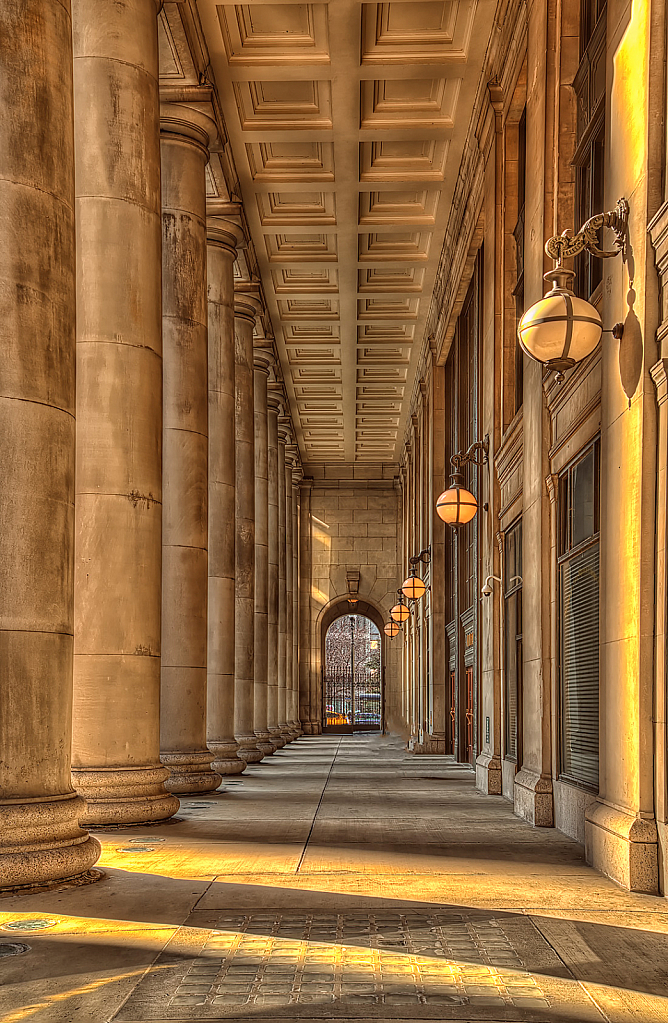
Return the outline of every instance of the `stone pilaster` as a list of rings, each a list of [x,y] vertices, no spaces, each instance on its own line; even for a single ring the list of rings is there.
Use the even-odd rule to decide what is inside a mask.
[[[176,793],[213,791],[220,785],[221,776],[210,769],[214,756],[206,746],[208,535],[208,416],[205,168],[210,138],[215,137],[215,124],[200,112],[181,104],[162,104],[161,115],[163,394],[163,497],[161,689],[160,721],[161,761],[171,771],[165,787]]]
[[[99,857],[99,844],[78,826],[84,806],[73,790],[69,774],[72,701],[75,417],[75,261],[73,103],[71,76],[72,40],[69,4],[47,0],[0,5],[0,201],[4,238],[0,250],[0,427],[3,483],[0,487],[0,727],[0,886],[40,884],[84,873]]]
[[[286,719],[290,740],[297,737],[294,719],[293,660],[293,571],[292,529],[293,511],[292,505],[293,501],[292,474],[296,461],[293,445],[286,447],[285,460],[286,527],[285,532],[286,560],[286,624],[285,628],[286,642],[286,661],[285,674],[286,696]]]
[[[254,347],[254,437],[255,479],[255,558],[254,637],[254,728],[258,749],[265,755],[273,754],[275,748],[268,729],[268,518],[269,505],[268,484],[268,443],[267,388],[268,378],[275,361],[271,347],[265,343]]]
[[[110,4],[105,0],[73,0],[77,258],[77,416],[73,774],[76,787],[88,802],[83,821],[94,824],[125,824],[170,818],[180,804],[163,786],[168,772],[159,759],[162,521],[161,439],[162,435],[161,242],[157,11],[156,0],[128,0],[123,4]]]
[[[278,385],[272,385],[268,395],[268,595],[267,727],[275,750],[285,745],[285,740],[280,731],[278,723],[278,650],[279,646],[278,627],[279,603],[279,547],[280,541],[278,515],[279,486],[278,481],[278,418],[283,403]]]
[[[312,557],[311,515],[310,510],[312,481],[301,482],[300,489],[299,547],[300,556],[299,583],[299,709],[301,727],[304,734],[313,734],[311,719],[311,711],[310,660],[308,654],[311,647],[311,579]]]
[[[259,762],[264,755],[258,747],[254,729],[254,673],[255,555],[255,487],[253,330],[259,307],[259,300],[249,292],[237,291],[235,295],[235,515],[235,674],[234,733],[238,746],[237,755],[246,762]]]
[[[285,742],[290,741],[291,735],[287,719],[286,674],[286,660],[287,640],[286,631],[287,615],[286,560],[286,446],[290,439],[289,419],[282,415],[279,419],[278,434],[278,490],[279,558],[278,651],[278,720],[279,728]]]
[[[243,236],[240,228],[232,221],[210,217],[207,224],[209,441],[208,600],[207,683],[207,743],[214,755],[213,769],[222,775],[239,774],[245,769],[245,762],[237,756],[238,745],[234,736],[235,654],[235,451],[234,443],[235,417],[234,261],[237,247]]]

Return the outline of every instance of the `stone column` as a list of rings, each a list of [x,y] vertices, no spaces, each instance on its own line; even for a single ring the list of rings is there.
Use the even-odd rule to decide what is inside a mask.
[[[293,559],[292,626],[292,635],[291,640],[293,649],[292,664],[293,673],[290,682],[291,693],[292,723],[297,738],[303,734],[300,720],[299,707],[299,595],[300,591],[299,548],[299,485],[303,476],[302,468],[298,465],[292,471],[292,554]]]
[[[305,734],[313,734],[311,724],[310,659],[309,654],[311,643],[311,552],[312,546],[310,509],[312,484],[310,480],[300,483],[300,503],[299,542],[300,554],[299,585],[299,710],[301,727]]]
[[[237,755],[238,745],[234,737],[235,635],[235,446],[233,442],[235,423],[234,263],[237,245],[242,239],[241,229],[231,221],[210,217],[207,226],[209,440],[208,605],[207,678],[207,742],[215,757],[212,768],[222,775],[243,773],[246,764]]]
[[[39,884],[86,872],[99,856],[99,844],[78,826],[83,804],[70,786],[70,746],[72,703],[75,414],[75,273],[74,162],[71,71],[72,51],[69,3],[50,0],[0,4],[0,203],[4,231],[0,254],[0,427],[3,484],[0,488],[0,717],[0,886]]]
[[[254,729],[254,623],[255,599],[255,497],[253,329],[260,302],[252,295],[241,291],[235,293],[235,520],[235,674],[234,733],[238,746],[237,755],[246,762],[259,762],[264,755],[258,747]]]
[[[213,791],[220,785],[221,776],[210,769],[214,756],[206,746],[208,535],[208,414],[205,173],[210,137],[215,137],[216,125],[200,112],[181,104],[164,104],[161,109],[163,395],[163,499],[161,684],[160,725],[161,762],[171,771],[165,788],[177,793]]]
[[[286,633],[287,611],[286,568],[286,491],[285,487],[286,471],[286,444],[290,438],[286,417],[282,416],[279,420],[278,435],[278,484],[279,562],[278,653],[278,718],[279,728],[285,744],[291,739],[287,717],[286,674],[286,660],[287,640]]]
[[[257,739],[257,747],[265,755],[273,754],[275,748],[268,729],[268,504],[268,451],[267,384],[270,371],[275,361],[271,348],[265,344],[254,347],[254,426],[255,470],[255,581],[254,642],[254,732]]]
[[[161,239],[157,0],[128,0],[123,4],[110,4],[105,0],[73,0],[77,255],[77,416],[73,774],[75,785],[88,802],[83,821],[94,824],[135,823],[169,818],[178,808],[178,800],[164,789],[168,771],[160,763],[161,520],[162,358],[161,331]]]
[[[279,603],[279,545],[281,541],[279,533],[278,512],[279,487],[278,482],[278,416],[282,406],[280,390],[271,389],[268,396],[268,611],[267,724],[274,750],[280,748],[286,743],[279,729],[278,706],[278,650],[279,646],[278,627]]]
[[[285,619],[285,642],[286,646],[285,687],[286,692],[285,699],[286,710],[285,717],[289,734],[289,742],[297,737],[293,719],[293,691],[292,687],[293,673],[293,645],[292,641],[293,621],[293,603],[292,599],[293,587],[292,525],[292,473],[295,462],[294,452],[291,445],[286,448],[285,459],[285,486],[286,506],[285,519],[286,523],[285,534],[285,560],[286,564],[285,579],[286,612]]]

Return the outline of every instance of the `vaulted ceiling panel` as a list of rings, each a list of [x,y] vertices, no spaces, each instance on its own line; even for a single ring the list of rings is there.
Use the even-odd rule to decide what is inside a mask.
[[[219,4],[212,0],[198,2],[256,253],[304,462],[397,462],[419,360],[425,344],[425,328],[464,142],[493,21],[495,0],[406,0],[378,3],[338,0],[328,2]]]

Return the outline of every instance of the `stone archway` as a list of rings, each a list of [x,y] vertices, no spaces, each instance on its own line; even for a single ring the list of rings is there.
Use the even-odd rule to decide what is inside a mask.
[[[352,609],[347,598],[334,601],[324,612],[319,622],[320,656],[320,696],[322,707],[322,716],[323,730],[328,731],[349,732],[371,730],[384,730],[385,722],[385,637],[383,632],[384,622],[383,616],[375,606],[367,601],[360,599]],[[377,679],[367,678],[367,682],[379,687],[378,721],[368,719],[363,715],[355,716],[347,723],[340,717],[334,724],[330,718],[330,726],[327,725],[327,695],[326,672],[327,661],[326,652],[326,637],[331,627],[340,619],[349,616],[366,619],[375,627],[374,631],[377,635],[380,656],[379,665],[379,675]],[[360,676],[356,672],[355,681],[351,678],[350,686],[360,685]]]

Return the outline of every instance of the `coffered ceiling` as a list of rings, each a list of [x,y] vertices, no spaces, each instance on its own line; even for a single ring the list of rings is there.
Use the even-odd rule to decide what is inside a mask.
[[[397,462],[425,330],[431,295],[467,131],[493,21],[496,0],[413,0],[385,3],[332,0],[328,2],[219,4],[212,0],[199,0],[198,6],[287,387],[304,463]]]

